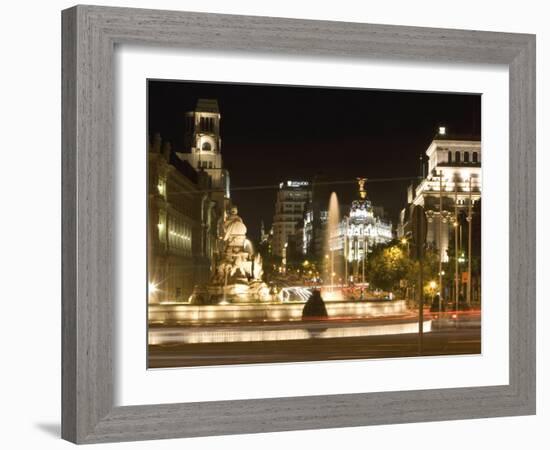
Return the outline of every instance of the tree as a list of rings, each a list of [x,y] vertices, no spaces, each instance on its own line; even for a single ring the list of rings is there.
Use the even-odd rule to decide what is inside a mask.
[[[412,268],[412,264],[405,251],[398,245],[391,242],[388,246],[379,246],[374,249],[372,254],[368,261],[367,269],[370,282],[372,286],[387,291],[391,291],[398,290],[400,281],[407,278]]]

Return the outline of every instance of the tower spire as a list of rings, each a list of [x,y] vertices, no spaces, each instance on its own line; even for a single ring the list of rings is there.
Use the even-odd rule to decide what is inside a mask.
[[[358,183],[359,189],[359,195],[361,199],[361,200],[365,200],[367,196],[367,192],[366,191],[365,186],[367,179],[368,178],[364,178],[358,177],[356,179]]]

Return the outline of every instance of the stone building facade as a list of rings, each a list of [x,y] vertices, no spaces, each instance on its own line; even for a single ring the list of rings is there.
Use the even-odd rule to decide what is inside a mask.
[[[399,225],[397,229],[398,238],[404,241],[410,241],[412,230],[410,217],[414,206],[420,205],[424,208],[427,218],[427,232],[426,241],[427,247],[435,251],[442,264],[440,279],[442,284],[440,292],[445,299],[454,298],[460,295],[475,303],[480,301],[481,287],[481,204],[482,178],[481,164],[482,160],[481,143],[479,136],[462,136],[449,134],[441,127],[426,151],[427,160],[427,175],[417,183],[409,186],[407,194],[407,205],[401,212]],[[468,267],[471,271],[471,292],[467,291]]]
[[[451,136],[442,130],[434,138],[426,151],[427,161],[427,176],[417,184],[409,187],[407,195],[407,206],[401,211],[400,222],[397,230],[399,238],[410,236],[410,215],[414,206],[419,205],[424,207],[428,219],[427,244],[438,249],[444,262],[448,261],[449,247],[454,245],[453,240],[455,217],[455,204],[457,215],[462,216],[467,215],[470,200],[474,209],[481,198],[481,143],[478,137],[466,136]],[[440,212],[440,202],[443,206]]]
[[[163,143],[157,134],[149,145],[148,158],[148,294],[150,303],[187,301],[195,285],[207,282],[211,276],[217,244],[217,224],[220,219],[216,203],[209,192],[213,180],[205,170],[196,170],[187,162],[177,157],[168,143]]]

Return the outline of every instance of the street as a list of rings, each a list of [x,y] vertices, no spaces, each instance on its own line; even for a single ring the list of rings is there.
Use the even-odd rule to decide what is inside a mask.
[[[175,344],[149,345],[149,368],[158,368],[236,364],[317,361],[418,356],[418,333],[413,333],[333,338],[316,338],[296,340],[285,340],[250,342]],[[458,327],[448,324],[435,328],[424,334],[422,356],[446,355],[475,354],[481,353],[481,329],[478,323],[465,321]]]

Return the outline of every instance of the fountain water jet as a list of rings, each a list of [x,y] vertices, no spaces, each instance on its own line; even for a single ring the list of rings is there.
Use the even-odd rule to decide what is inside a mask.
[[[341,280],[340,260],[334,260],[339,246],[338,238],[339,234],[340,218],[340,210],[338,198],[336,193],[332,191],[329,201],[327,223],[325,234],[325,255],[328,256],[328,267],[330,283],[329,289],[323,294],[331,300],[342,299],[341,287],[335,288],[335,280]]]

